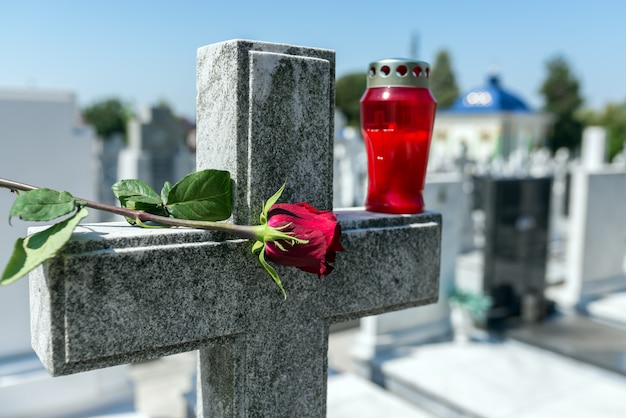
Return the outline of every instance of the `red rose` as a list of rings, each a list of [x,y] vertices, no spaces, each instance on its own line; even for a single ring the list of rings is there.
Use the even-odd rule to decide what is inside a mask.
[[[255,238],[251,251],[258,257],[261,264],[283,293],[286,299],[286,293],[277,272],[267,261],[272,261],[278,264],[296,267],[304,271],[316,274],[320,277],[331,273],[337,252],[344,250],[340,242],[341,229],[334,214],[330,211],[321,211],[304,202],[293,204],[276,204],[285,187],[285,183],[264,205],[260,217],[260,225],[253,227],[251,231],[247,227],[243,227],[242,236]]]
[[[304,243],[291,243],[282,241],[271,241],[266,243],[265,253],[270,260],[276,263],[287,266],[293,266],[307,272],[316,274],[320,277],[331,273],[333,267],[330,263],[335,262],[336,252],[344,250],[340,242],[341,228],[333,212],[319,210],[304,202],[293,204],[275,204],[271,206],[267,215],[268,219],[267,225],[298,239],[308,241]]]

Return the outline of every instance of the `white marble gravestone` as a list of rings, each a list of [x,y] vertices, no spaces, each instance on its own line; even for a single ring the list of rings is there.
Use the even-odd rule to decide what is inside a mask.
[[[92,148],[95,139],[91,130],[79,125],[79,111],[75,94],[69,91],[41,89],[0,89],[0,138],[2,145],[0,156],[0,177],[70,191],[86,199],[94,199],[96,187],[95,175],[93,171]],[[52,379],[40,364],[31,346],[29,328],[29,312],[28,281],[24,279],[9,286],[0,287],[0,382],[0,417],[39,416],[44,413],[66,412],[70,409],[88,404],[93,406],[130,398],[133,394],[125,368],[95,371],[58,380]],[[26,224],[14,218],[11,227],[4,216],[0,241],[0,268],[4,268],[12,252],[16,239],[26,234]],[[0,212],[6,217],[16,197],[3,188],[0,192]]]
[[[128,122],[128,146],[119,153],[117,179],[141,179],[157,190],[161,188],[165,180],[174,183],[196,168],[193,163],[193,155],[187,147],[185,135],[182,124],[167,106],[156,106],[143,110],[139,115]]]
[[[569,240],[567,244],[567,273],[564,291],[558,295],[559,301],[565,306],[583,305],[593,298],[618,290],[626,290],[626,276],[624,270],[624,256],[626,252],[626,188],[626,172],[604,164],[605,134],[601,128],[594,127],[585,129],[583,137],[583,152],[580,165],[572,169],[571,193],[570,198]]]
[[[362,318],[359,333],[352,351],[355,362],[356,372],[369,378],[377,380],[378,357],[383,358],[392,351],[429,342],[445,340],[452,335],[448,298],[455,284],[456,259],[461,249],[461,239],[465,212],[467,208],[467,194],[463,192],[463,181],[460,173],[436,174],[430,173],[424,191],[424,199],[427,208],[441,213],[445,220],[442,232],[442,247],[439,296],[438,302],[431,305]]]
[[[192,230],[148,230],[117,224],[96,224],[80,229],[58,257],[31,274],[33,346],[51,375],[64,375],[199,349],[198,383],[198,417],[323,417],[326,407],[328,328],[333,322],[435,302],[438,296],[441,218],[437,213],[397,216],[368,213],[357,209],[337,213],[343,230],[342,243],[346,250],[338,255],[333,274],[322,279],[292,268],[277,268],[288,295],[286,300],[250,253],[251,243],[216,233]],[[233,219],[240,224],[255,222],[262,204],[288,177],[289,183],[284,195],[290,201],[306,201],[323,210],[332,208],[332,136],[334,101],[334,55],[333,51],[251,41],[237,40],[207,46],[198,51],[198,118],[197,169],[214,168],[229,170],[235,182]]]

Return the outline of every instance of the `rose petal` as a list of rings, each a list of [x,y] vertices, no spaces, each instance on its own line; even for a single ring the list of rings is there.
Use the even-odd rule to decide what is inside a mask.
[[[334,267],[329,264],[335,261],[337,251],[344,251],[340,242],[341,230],[334,213],[330,211],[319,210],[304,202],[293,204],[276,204],[271,207],[268,214],[268,225],[274,228],[287,227],[281,231],[293,233],[295,237],[309,241],[308,243],[291,245],[284,242],[280,243],[286,251],[281,250],[272,242],[266,243],[266,253],[269,259],[279,264],[296,267],[319,276],[330,274]]]

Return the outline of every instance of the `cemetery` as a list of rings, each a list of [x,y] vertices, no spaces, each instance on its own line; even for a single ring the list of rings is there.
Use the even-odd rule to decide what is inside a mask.
[[[560,150],[552,156],[542,141],[553,120],[551,115],[535,111],[507,88],[499,75],[490,74],[485,85],[465,92],[451,108],[436,113],[423,193],[424,212],[395,214],[365,210],[369,180],[367,143],[335,110],[335,51],[247,40],[232,40],[200,47],[197,53],[197,118],[195,132],[185,131],[165,106],[151,106],[130,121],[128,140],[97,141],[89,128],[76,128],[76,100],[69,92],[0,91],[0,126],[0,136],[20,136],[14,147],[44,147],[39,172],[26,172],[8,152],[0,156],[0,175],[114,205],[110,186],[119,179],[138,178],[156,187],[198,170],[228,170],[233,182],[232,224],[256,225],[264,203],[287,180],[284,198],[333,212],[341,228],[341,245],[330,275],[319,278],[291,267],[276,265],[287,295],[286,299],[251,255],[248,240],[213,231],[180,228],[148,229],[131,226],[121,217],[92,212],[56,257],[32,271],[28,278],[0,288],[1,317],[0,331],[11,338],[0,341],[0,417],[342,417],[617,417],[626,415],[626,368],[626,211],[626,149],[610,162],[606,158],[606,131],[600,127],[585,128],[579,157]],[[40,143],[37,126],[11,125],[26,113],[37,112],[51,143]],[[2,230],[0,261],[7,260],[22,223]],[[76,148],[87,157],[70,166],[56,160],[64,146]],[[14,195],[0,193],[0,208],[8,215]],[[28,224],[31,233],[43,227]]]

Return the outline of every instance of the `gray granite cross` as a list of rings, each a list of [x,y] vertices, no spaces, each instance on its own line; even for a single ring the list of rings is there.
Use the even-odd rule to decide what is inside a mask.
[[[293,268],[277,268],[288,295],[287,301],[250,253],[251,243],[217,233],[184,229],[150,230],[116,224],[94,224],[81,227],[58,257],[31,273],[30,281],[33,346],[50,374],[58,376],[199,349],[198,417],[323,417],[326,409],[327,357],[329,325],[334,322],[435,302],[438,294],[441,218],[435,213],[401,216],[368,213],[357,209],[336,212],[343,228],[342,242],[346,252],[338,254],[335,271],[323,280]],[[238,40],[207,46],[198,50],[198,114],[197,169],[216,168],[229,170],[235,182],[234,222],[255,223],[263,200],[268,198],[288,177],[288,187],[284,195],[290,202],[306,201],[321,209],[331,209],[334,96],[334,51]]]

